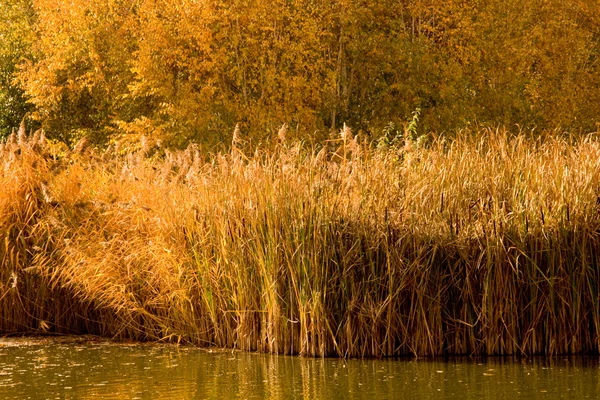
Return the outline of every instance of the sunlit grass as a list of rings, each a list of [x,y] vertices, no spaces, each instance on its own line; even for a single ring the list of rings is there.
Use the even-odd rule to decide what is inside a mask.
[[[434,138],[426,145],[409,142],[397,148],[375,149],[354,139],[348,129],[343,138],[314,149],[286,141],[284,131],[276,148],[252,151],[234,146],[231,152],[206,156],[191,146],[185,151],[173,152],[151,149],[120,156],[112,148],[100,153],[81,147],[68,154],[53,154],[42,136],[11,138],[0,151],[3,168],[0,173],[0,332],[78,332],[144,340],[164,340],[302,355],[377,356],[400,355],[560,353],[599,352],[599,239],[600,142],[593,135],[575,140],[551,135],[535,139],[494,131],[466,133],[453,140]]]

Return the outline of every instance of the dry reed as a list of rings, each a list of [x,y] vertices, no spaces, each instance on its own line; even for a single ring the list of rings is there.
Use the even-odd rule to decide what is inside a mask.
[[[353,138],[350,129],[343,130],[342,138],[317,151],[292,143],[246,156],[241,149],[204,158],[195,148],[158,157],[145,150],[125,156],[89,149],[61,155],[51,153],[42,135],[11,137],[0,149],[0,228],[0,333],[89,333],[141,340],[165,340],[307,356],[338,356],[550,354],[598,353],[600,325],[599,283],[600,273],[600,143],[594,135],[572,140],[551,135],[538,140],[497,130],[460,135],[455,140],[433,139],[430,145],[375,150]]]

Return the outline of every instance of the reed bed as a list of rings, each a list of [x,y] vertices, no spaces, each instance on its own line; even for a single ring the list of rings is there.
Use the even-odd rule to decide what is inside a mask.
[[[340,139],[315,148],[285,141],[270,149],[250,151],[235,143],[231,152],[205,155],[192,146],[182,152],[146,149],[122,156],[112,148],[99,153],[80,144],[75,151],[57,155],[39,133],[27,137],[23,130],[0,147],[0,333],[87,333],[136,340],[162,340],[304,356],[486,355],[598,353],[600,346],[600,216],[600,141],[593,135],[573,139],[549,135],[538,139],[492,130],[462,134],[451,141],[434,137],[426,147],[407,140],[404,146],[381,150],[360,142],[347,129]]]

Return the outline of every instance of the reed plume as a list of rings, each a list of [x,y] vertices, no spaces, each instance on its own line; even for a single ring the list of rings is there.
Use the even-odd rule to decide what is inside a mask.
[[[52,154],[29,144],[30,138],[8,140],[1,148],[0,200],[0,331],[4,333],[32,332],[89,333],[141,340],[162,340],[309,356],[477,355],[598,353],[600,344],[600,241],[600,141],[593,135],[573,139],[550,135],[534,138],[499,130],[460,133],[456,139],[434,138],[422,146],[374,149],[345,132],[344,143],[332,142],[352,152],[353,158],[335,157],[339,149],[309,148],[297,143],[260,150],[247,157],[241,150],[206,157],[195,147],[158,157],[139,152],[125,157],[111,151],[101,158],[93,148],[82,154]]]

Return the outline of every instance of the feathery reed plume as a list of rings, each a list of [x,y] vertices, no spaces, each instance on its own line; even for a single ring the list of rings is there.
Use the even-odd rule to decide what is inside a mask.
[[[352,154],[352,157],[355,159],[360,157],[361,153],[361,147],[359,141],[359,136],[357,133],[350,141],[348,145],[348,148]]]
[[[323,146],[316,155],[315,159],[314,157],[315,164],[319,164],[322,163],[327,160],[327,155],[328,153],[327,146]]]
[[[17,136],[14,129],[12,129],[11,133],[8,137],[6,143],[8,148],[12,150],[14,149],[18,142],[17,140]]]
[[[44,129],[40,129],[39,131],[40,133],[38,143],[43,149],[46,145],[46,137]]]
[[[150,149],[150,145],[148,140],[146,136],[145,135],[141,135],[140,140],[140,150],[142,154],[142,155],[146,155],[149,151]]]
[[[139,157],[139,152],[98,158],[91,152],[52,159],[29,148],[4,148],[8,154],[0,174],[0,281],[0,332],[90,333],[138,340],[163,340],[279,353],[315,356],[479,355],[600,353],[600,306],[597,301],[600,272],[599,211],[598,204],[600,141],[596,136],[569,140],[553,135],[533,140],[498,129],[474,133],[464,132],[454,140],[434,139],[409,151],[393,146],[378,150],[359,142],[358,136],[344,136],[353,160],[340,157],[325,145],[318,151],[298,143],[257,150],[244,159],[236,154],[203,155],[193,144],[183,151],[165,151],[164,157]]]
[[[278,139],[280,143],[285,143],[286,139],[286,136],[289,128],[287,124],[285,122],[280,128],[278,131]]]
[[[348,141],[352,140],[352,132],[351,128],[344,123],[343,127],[340,132],[340,135],[344,143],[348,142]]]
[[[26,139],[26,127],[25,118],[23,118],[20,124],[20,126],[18,132],[18,145],[22,147],[26,145],[27,140]]]
[[[40,130],[36,130],[33,135],[31,139],[32,144],[35,146],[39,145],[40,137]]]
[[[236,148],[242,145],[243,143],[240,130],[239,124],[238,122],[235,126],[232,137],[232,147]]]
[[[84,154],[88,147],[89,143],[88,139],[86,137],[82,137],[76,144],[73,149],[74,154]]]
[[[46,184],[42,182],[40,185],[43,198],[46,203],[50,203],[51,204],[56,202],[49,192],[48,188]]]

